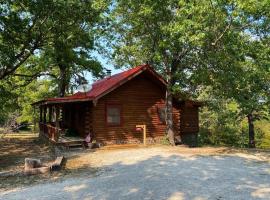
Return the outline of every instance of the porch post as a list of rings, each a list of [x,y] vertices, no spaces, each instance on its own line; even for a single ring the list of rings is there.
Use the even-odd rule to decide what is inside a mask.
[[[49,116],[48,121],[50,124],[52,121],[52,106],[49,106],[49,115],[48,118]]]
[[[56,105],[55,108],[55,114],[56,120],[55,118],[56,122],[55,125],[56,123],[56,130],[55,133],[57,134],[55,134],[53,139],[56,141],[58,140],[60,132],[59,115],[60,117],[60,109],[58,105]]]
[[[55,122],[56,122],[56,113],[55,104],[52,108],[52,121]]]
[[[46,125],[46,120],[47,108],[45,105],[44,107],[43,120],[43,121]]]
[[[42,122],[42,115],[43,117],[42,112],[43,110],[41,104],[39,107],[40,112],[39,121],[40,122]]]
[[[59,128],[60,128],[59,121],[60,110],[59,106],[54,107],[56,108],[56,127]]]
[[[33,118],[34,127],[33,131],[35,134],[36,130],[36,120],[37,122],[36,117],[36,106],[32,107],[34,108],[34,120]]]

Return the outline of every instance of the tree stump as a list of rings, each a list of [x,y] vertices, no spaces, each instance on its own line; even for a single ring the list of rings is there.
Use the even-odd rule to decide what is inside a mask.
[[[25,170],[36,168],[38,168],[42,166],[41,164],[41,160],[40,159],[26,158],[25,159]]]
[[[43,166],[40,159],[26,158],[25,159],[25,167],[24,171],[25,175],[33,175],[46,173],[50,172],[50,167],[48,166]]]
[[[42,167],[29,169],[24,171],[25,175],[34,175],[48,173],[50,172],[50,168],[49,166],[46,166]]]
[[[61,170],[61,168],[65,158],[62,156],[58,156],[60,157],[57,157],[55,161],[54,162],[53,164],[52,162],[51,169],[53,171],[57,171]]]

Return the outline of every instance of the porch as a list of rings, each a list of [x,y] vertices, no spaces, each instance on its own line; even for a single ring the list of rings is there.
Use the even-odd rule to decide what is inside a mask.
[[[84,142],[86,135],[90,134],[91,126],[90,121],[91,115],[90,111],[91,103],[89,102],[83,102],[77,103],[71,102],[73,103],[62,103],[40,104],[39,107],[39,131],[40,135],[45,137],[51,142],[57,145],[64,146],[68,148],[71,146],[84,146]]]

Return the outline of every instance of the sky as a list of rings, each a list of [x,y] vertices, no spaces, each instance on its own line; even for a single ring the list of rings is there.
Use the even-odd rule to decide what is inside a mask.
[[[111,64],[108,59],[101,55],[97,53],[94,53],[94,58],[95,56],[97,60],[101,63],[104,68],[112,70],[112,75],[114,75],[114,74],[122,72],[125,69],[115,69],[113,65],[112,66],[112,62]],[[86,74],[86,78],[89,84],[92,84],[94,81],[93,77],[91,73],[87,72]]]

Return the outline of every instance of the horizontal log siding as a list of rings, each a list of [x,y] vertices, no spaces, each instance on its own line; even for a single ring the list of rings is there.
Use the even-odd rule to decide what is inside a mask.
[[[181,111],[181,116],[180,120],[181,120],[180,126],[180,130],[181,134],[196,133],[199,131],[199,122],[198,107],[184,106],[186,107],[182,107],[180,113]]]
[[[153,139],[164,136],[166,126],[160,122],[157,110],[157,106],[165,106],[165,90],[150,80],[142,74],[132,80],[121,86],[117,89],[98,100],[97,105],[93,107],[93,130],[95,139],[99,142],[104,143],[125,143],[142,142],[142,132],[135,131],[135,126],[141,124],[146,124],[147,128],[147,139],[151,138]],[[121,126],[114,127],[110,126],[107,126],[105,119],[105,108],[106,104],[120,104],[122,107],[122,122]],[[174,119],[176,132],[179,133],[180,128],[179,125],[179,110],[174,108]]]

